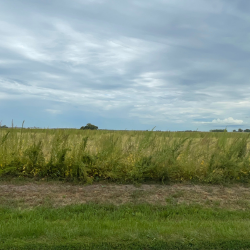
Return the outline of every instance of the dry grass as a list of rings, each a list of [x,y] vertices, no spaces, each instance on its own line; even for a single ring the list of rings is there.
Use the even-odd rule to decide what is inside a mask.
[[[145,184],[139,186],[131,185],[100,184],[86,185],[76,185],[59,183],[41,182],[32,182],[21,184],[6,183],[0,185],[0,200],[1,204],[14,206],[22,208],[27,207],[33,207],[43,205],[50,205],[55,207],[73,204],[82,204],[92,202],[100,204],[112,203],[118,205],[129,203],[137,204],[142,203],[165,205],[168,203],[175,204],[199,204],[205,207],[216,207],[234,210],[244,209],[250,209],[250,188],[240,185],[232,185],[229,187],[214,185],[187,185],[181,184],[167,185]]]

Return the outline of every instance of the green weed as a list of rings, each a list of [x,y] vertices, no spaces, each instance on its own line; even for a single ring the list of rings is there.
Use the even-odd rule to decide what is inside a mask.
[[[250,164],[249,137],[247,133],[206,133],[198,132],[194,133],[174,132],[134,131],[116,131],[62,130],[11,128],[0,130],[0,177],[8,176],[36,178],[53,178],[58,180],[75,181],[86,183],[105,180],[120,183],[141,183],[150,181],[166,183],[175,182],[216,183],[250,183]]]

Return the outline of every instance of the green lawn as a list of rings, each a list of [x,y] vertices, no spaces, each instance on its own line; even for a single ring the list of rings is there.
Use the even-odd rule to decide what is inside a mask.
[[[216,208],[206,208],[196,205],[168,205],[164,206],[148,205],[124,205],[120,206],[110,205],[86,204],[84,205],[72,205],[58,208],[48,207],[38,207],[31,209],[21,209],[17,207],[12,207],[2,206],[0,209],[0,249],[112,249],[250,249],[250,211],[241,211],[243,210],[232,211]]]

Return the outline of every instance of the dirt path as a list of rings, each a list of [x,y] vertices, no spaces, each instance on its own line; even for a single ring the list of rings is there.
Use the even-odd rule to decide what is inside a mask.
[[[169,203],[175,204],[185,203],[189,204],[196,203],[209,207],[214,206],[232,209],[250,209],[250,188],[241,186],[234,186],[230,187],[201,185],[183,185],[179,184],[173,185],[142,185],[138,187],[133,185],[97,184],[85,186],[83,185],[73,185],[61,183],[35,183],[20,184],[0,184],[0,204],[5,205],[23,207],[32,207],[42,205],[62,206],[70,204],[75,204],[91,202],[100,203],[110,203],[118,205],[126,203],[142,203],[159,204],[163,205]]]

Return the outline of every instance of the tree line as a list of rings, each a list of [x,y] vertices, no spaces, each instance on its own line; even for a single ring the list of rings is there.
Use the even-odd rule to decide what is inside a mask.
[[[83,126],[79,129],[84,130],[98,130],[98,126],[96,126],[90,123],[86,123],[88,124],[85,126]],[[228,132],[227,129],[212,129],[214,130],[210,130],[209,132]],[[237,130],[233,130],[233,132],[250,132],[250,129],[246,129],[244,130],[240,128],[236,131]],[[187,130],[183,131],[176,131],[179,132],[201,132],[196,130],[194,131],[190,130]],[[9,128],[5,125],[0,125],[0,129],[3,128]],[[157,130],[157,132],[160,132],[160,130]]]
[[[250,132],[250,129],[246,129],[244,130],[240,128],[237,130],[239,131],[233,130],[233,132]]]
[[[210,132],[228,132],[227,129],[213,129],[215,130],[210,130]],[[239,131],[233,130],[233,132],[250,132],[250,129],[246,129],[244,130],[240,128],[237,130]]]

